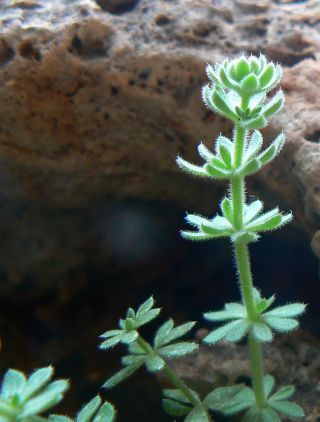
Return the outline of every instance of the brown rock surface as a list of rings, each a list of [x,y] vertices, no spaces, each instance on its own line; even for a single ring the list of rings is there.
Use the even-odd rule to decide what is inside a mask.
[[[52,231],[53,235],[41,250],[41,271],[56,255],[64,238],[57,233],[68,225],[68,239],[75,238],[85,223],[88,210],[107,199],[135,198],[172,200],[188,209],[202,209],[212,213],[213,195],[220,196],[221,185],[190,179],[176,168],[174,157],[179,153],[191,160],[196,160],[195,148],[200,139],[209,144],[217,134],[231,129],[227,122],[205,109],[200,99],[200,88],[205,80],[204,64],[237,54],[265,52],[269,58],[284,64],[283,87],[287,95],[287,109],[264,131],[267,144],[282,128],[287,134],[287,146],[281,157],[251,181],[253,191],[271,202],[280,198],[285,208],[292,208],[299,223],[312,235],[318,227],[320,203],[319,149],[318,140],[320,133],[317,96],[319,76],[318,72],[320,11],[319,2],[311,0],[307,2],[234,0],[218,1],[204,0],[156,1],[140,0],[130,1],[92,0],[60,1],[32,0],[18,1],[4,0],[0,6],[1,35],[0,40],[0,118],[1,192],[7,200],[36,208],[31,218],[27,216],[16,234],[15,215],[2,216],[2,232],[11,225],[17,238],[35,221],[42,234]],[[71,246],[72,253],[59,260],[59,274],[76,268],[82,258],[80,245]],[[319,234],[313,237],[313,249],[320,256]],[[22,254],[20,250],[12,254],[12,262]],[[72,225],[68,224],[71,212],[75,216]],[[24,262],[29,265],[27,249]],[[32,271],[38,271],[36,263]],[[19,273],[27,273],[23,267]]]

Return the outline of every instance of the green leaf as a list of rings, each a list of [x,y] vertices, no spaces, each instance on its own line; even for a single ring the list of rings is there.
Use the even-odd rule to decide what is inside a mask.
[[[241,324],[236,328],[230,331],[224,338],[225,341],[233,342],[237,342],[241,340],[246,334],[248,330],[249,325],[247,320],[243,320]]]
[[[242,319],[238,319],[240,320],[233,321],[222,326],[217,329],[214,330],[204,338],[204,342],[208,344],[213,344],[225,338],[228,334],[232,335],[232,333],[238,329],[240,326],[243,330],[243,324],[244,320]]]
[[[208,77],[212,82],[216,82],[217,80],[213,66],[212,66],[208,64],[207,64],[206,68],[206,72]]]
[[[275,208],[259,216],[247,224],[246,224],[245,228],[254,231],[260,231],[271,230],[281,223],[282,219],[282,216],[279,212],[279,208]]]
[[[232,156],[231,152],[226,146],[222,145],[221,144],[219,151],[220,155],[227,167],[227,168],[231,168],[232,162]]]
[[[275,298],[274,294],[273,296],[267,299],[265,298],[261,298],[256,304],[256,309],[259,314],[261,314],[262,313],[272,305],[275,299]]]
[[[260,150],[262,146],[263,140],[262,134],[258,131],[254,130],[251,136],[251,138],[247,147],[244,154],[244,160],[245,162],[256,156],[256,155]]]
[[[244,388],[246,388],[241,385],[232,385],[234,386],[220,387],[216,388],[205,397],[204,402],[211,410],[219,410],[223,411],[223,409],[227,408],[231,405],[238,404],[239,402],[238,395],[240,391]]]
[[[178,389],[164,389],[163,392],[164,397],[167,398],[187,404],[191,404],[190,400],[186,397],[182,391]],[[197,398],[197,394],[194,391],[190,390],[193,395],[194,393],[195,398]]]
[[[195,322],[191,321],[193,322],[188,322],[176,327],[172,326],[170,330],[168,332],[169,324],[168,325],[168,326],[163,328],[163,335],[160,331],[161,337],[157,336],[159,337],[155,343],[155,347],[165,345],[181,337],[191,330],[194,326]]]
[[[69,388],[69,383],[65,380],[60,380],[52,383],[40,394],[26,402],[20,417],[27,417],[36,415],[46,411],[61,401],[63,397],[63,393]]]
[[[139,362],[139,363],[132,365],[127,366],[119,371],[117,373],[107,380],[103,387],[109,389],[115,386],[129,377],[139,369],[143,364],[143,362]]]
[[[285,142],[285,137],[284,133],[280,133],[270,145],[270,146],[261,153],[258,158],[262,165],[265,165],[274,159],[278,154],[281,150]]]
[[[231,234],[233,228],[230,222],[224,217],[218,216],[211,220],[208,220],[205,222],[201,224],[201,229],[204,233],[214,235],[229,236],[227,235]]]
[[[137,311],[136,316],[138,317],[146,313],[147,312],[152,308],[154,304],[154,300],[153,296],[151,296],[141,305],[140,306]]]
[[[134,319],[136,318],[136,314],[133,308],[129,307],[127,311],[126,318],[127,319]]]
[[[173,358],[182,356],[186,354],[193,353],[198,347],[199,346],[195,343],[187,342],[181,342],[177,343],[161,347],[161,348],[157,349],[157,352],[162,356],[168,358]]]
[[[274,410],[270,408],[261,409],[257,408],[254,406],[247,412],[241,420],[243,422],[281,422],[281,420]]]
[[[235,71],[236,74],[238,79],[239,80],[243,79],[250,71],[250,68],[247,60],[243,55],[237,62],[236,64]]]
[[[237,116],[229,105],[226,96],[223,92],[223,90],[218,88],[217,85],[216,86],[213,90],[212,95],[212,101],[211,103],[213,107],[214,111],[215,111],[225,117],[233,121],[237,121]]]
[[[263,381],[265,393],[266,397],[270,397],[269,396],[274,387],[275,381],[274,377],[273,376],[268,374],[269,375],[265,375]]]
[[[304,417],[304,412],[302,408],[298,405],[294,403],[287,401],[272,401],[271,403],[270,401],[270,406],[276,410],[292,418],[300,418]]]
[[[198,150],[199,154],[204,160],[209,162],[210,161],[215,157],[213,153],[202,143],[201,142],[198,146]]]
[[[259,129],[264,128],[267,124],[267,122],[263,115],[262,116],[261,114],[256,117],[246,120],[242,121],[241,124],[244,127],[250,129]]]
[[[156,372],[161,370],[164,367],[165,363],[163,359],[161,357],[154,355],[155,356],[150,356],[146,358],[145,362],[146,368],[147,366],[148,371],[152,372]]]
[[[262,342],[270,342],[272,339],[273,338],[272,333],[270,329],[266,324],[262,323],[253,323],[252,326],[252,332],[257,341]]]
[[[49,415],[48,421],[51,422],[74,422],[73,419],[70,418],[66,416],[61,415],[57,415],[53,414],[54,415]],[[33,422],[33,420],[31,421]]]
[[[294,304],[290,304],[278,307],[271,310],[264,314],[265,316],[286,317],[295,317],[305,312],[306,305],[302,303],[292,303]]]
[[[271,100],[263,107],[261,112],[266,119],[270,118],[275,114],[280,111],[284,103],[284,95],[282,90],[279,90]]]
[[[231,416],[232,415],[243,411],[247,409],[252,406],[255,402],[255,398],[253,393],[251,389],[242,385],[238,386],[222,387],[222,389],[227,389],[227,395],[229,392],[229,399],[228,396],[222,397],[219,404],[218,399],[215,403],[211,403],[212,407],[209,407],[213,410],[217,410],[221,412],[225,415]],[[236,390],[232,390],[237,387],[239,387],[238,393],[236,393]]]
[[[184,171],[185,171],[193,175],[201,177],[208,177],[208,173],[206,171],[204,167],[202,167],[192,164],[189,162],[181,158],[182,157],[177,157],[176,161],[178,166]]]
[[[210,421],[206,412],[202,407],[201,405],[194,407],[185,419],[185,422],[210,422]]]
[[[203,224],[210,224],[210,220],[199,215],[193,214],[187,214],[185,218],[186,221],[193,226],[197,228],[198,228]]]
[[[243,176],[248,176],[253,174],[259,170],[260,168],[260,163],[258,159],[255,158],[250,161],[246,163],[237,170],[237,173],[242,175]]]
[[[259,88],[263,89],[264,88],[268,86],[273,78],[273,77],[275,73],[275,67],[273,63],[270,63],[270,64],[266,66],[259,79]]]
[[[233,217],[232,202],[229,198],[225,197],[222,201],[220,206],[221,208],[221,210],[225,218],[232,224],[233,222]]]
[[[284,400],[291,397],[294,393],[295,392],[295,388],[293,385],[290,385],[283,387],[277,391],[271,396],[270,397],[268,401],[270,402],[275,401]]]
[[[184,231],[180,231],[181,236],[186,239],[189,240],[194,241],[198,241],[209,240],[213,238],[213,236],[199,232]]]
[[[134,342],[129,344],[128,351],[132,354],[140,355],[144,355],[146,353],[144,349],[136,342]]]
[[[279,332],[285,333],[297,329],[299,325],[297,321],[295,319],[279,317],[271,316],[264,316],[264,320],[270,327]]]
[[[256,76],[252,73],[250,73],[242,80],[241,85],[241,89],[246,92],[251,94],[251,93],[255,92],[258,86],[258,81]]]
[[[100,406],[102,401],[100,397],[101,396],[97,396],[91,400],[88,404],[86,404],[78,414],[76,418],[76,422],[90,422],[91,419],[94,415]]]
[[[52,366],[42,368],[34,371],[28,379],[22,394],[23,400],[27,400],[32,396],[35,394],[49,382],[53,375],[54,370]]]
[[[256,73],[254,74],[258,74],[260,68],[258,59],[254,56],[250,56],[249,61],[249,63],[250,71]]]
[[[26,378],[22,372],[13,369],[9,369],[6,373],[2,384],[1,394],[1,398],[6,399],[13,397],[13,396],[21,394],[25,386],[26,382]]]
[[[260,92],[252,96],[251,97],[249,101],[249,107],[253,110],[260,107],[264,104],[266,97],[266,93],[264,92]]]
[[[222,66],[220,69],[219,76],[222,83],[225,87],[231,89],[235,90],[239,88],[239,84],[231,79],[226,71]]]
[[[220,135],[217,137],[215,150],[218,155],[220,154],[220,148],[223,147],[224,147],[229,150],[231,155],[233,155],[234,147],[234,143],[228,138],[222,135]]]
[[[136,355],[127,355],[122,357],[121,360],[122,364],[126,366],[139,364],[140,363],[144,363],[148,356],[148,354],[144,353],[146,354]]]
[[[231,240],[235,243],[242,243],[249,244],[247,243],[258,241],[260,236],[258,234],[251,232],[241,231],[235,233],[231,236]]]
[[[101,343],[99,347],[101,349],[109,349],[113,347],[119,343],[121,342],[122,338],[122,334],[111,338],[109,338]]]
[[[121,342],[125,344],[127,344],[131,343],[136,340],[138,336],[138,332],[136,331],[130,331],[130,332],[122,334],[121,337]]]
[[[277,228],[281,225],[282,221],[282,216],[283,215],[279,214],[272,217],[271,217],[263,223],[257,224],[256,220],[260,219],[258,218],[246,226],[246,228],[251,230],[254,231],[261,232],[273,230]],[[263,216],[261,216],[261,221],[263,220]]]
[[[154,339],[154,347],[156,348],[162,345],[166,342],[166,339],[169,334],[174,326],[174,323],[172,319],[170,319],[163,324],[162,324],[156,332]]]
[[[136,319],[137,326],[140,327],[148,323],[154,319],[158,316],[161,310],[161,308],[154,308],[138,316]]]
[[[101,335],[100,334],[100,338],[108,338],[117,336],[122,334],[123,330],[115,329],[117,330],[110,330]]]
[[[190,412],[191,408],[190,406],[181,403],[176,401],[164,398],[162,401],[162,405],[164,410],[169,414],[173,416],[182,416],[186,415]]]
[[[228,303],[230,304],[226,304],[224,310],[220,311],[216,311],[210,312],[204,314],[205,319],[212,321],[222,321],[230,319],[234,319],[245,318],[247,317],[246,309],[245,308],[242,304],[236,303]]]
[[[115,419],[116,413],[115,409],[109,402],[105,402],[100,408],[98,412],[95,417],[94,416],[93,422],[113,422]]]
[[[206,164],[204,167],[207,174],[208,175],[211,177],[215,179],[225,179],[229,178],[229,172],[218,168],[213,166],[210,164]]]

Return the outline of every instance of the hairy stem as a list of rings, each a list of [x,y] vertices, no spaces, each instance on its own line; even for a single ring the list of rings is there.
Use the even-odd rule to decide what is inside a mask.
[[[248,247],[246,243],[239,243],[235,245],[235,252],[241,287],[243,301],[247,311],[248,318],[252,321],[256,320],[257,316],[253,293],[253,289],[252,278],[250,270]],[[263,408],[266,404],[266,401],[263,380],[263,366],[261,345],[250,332],[249,335],[249,343],[251,367],[253,384],[253,389],[258,406]]]
[[[200,403],[195,399],[195,398],[188,387],[175,373],[169,366],[168,366],[166,362],[163,370],[173,385],[183,392],[183,393],[193,405],[196,405]],[[143,349],[146,353],[154,355],[154,352],[152,346],[147,342],[139,335],[138,339],[137,340],[138,343]]]
[[[197,406],[202,405],[201,401],[194,396],[189,388],[177,375],[165,361],[164,366],[162,370],[173,385],[183,393],[193,406]],[[152,346],[139,335],[137,339],[137,342],[140,346],[146,353],[154,355],[155,354]],[[203,408],[207,415],[209,421],[212,421],[207,409]]]
[[[254,321],[257,319],[257,315],[253,291],[253,286],[250,268],[250,261],[247,243],[239,242],[234,245],[237,267],[240,281],[242,300],[246,308],[249,320]],[[249,342],[251,366],[253,383],[253,390],[255,395],[257,406],[262,407],[266,406],[266,401],[263,380],[263,373],[262,352],[260,343],[249,332]],[[243,176],[236,176],[231,179],[231,194],[233,207],[234,227],[240,232],[243,228],[243,206],[245,202],[245,185]],[[234,165],[238,168],[242,163],[246,137],[246,129],[237,125],[235,131],[234,139],[235,143],[235,150]]]

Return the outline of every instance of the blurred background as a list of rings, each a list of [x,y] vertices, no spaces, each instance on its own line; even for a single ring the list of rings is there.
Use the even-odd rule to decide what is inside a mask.
[[[201,87],[206,81],[205,64],[241,54],[262,54],[284,66],[283,88],[286,95],[286,107],[263,132],[266,146],[283,129],[287,136],[286,146],[280,157],[255,177],[248,179],[248,196],[262,199],[268,209],[278,204],[283,211],[293,210],[295,218],[284,230],[269,234],[252,247],[252,267],[256,283],[266,297],[276,293],[279,303],[297,300],[309,303],[308,313],[303,317],[303,330],[318,346],[320,291],[319,271],[320,241],[319,227],[320,205],[320,105],[318,96],[320,81],[320,5],[318,1],[254,0],[1,0],[0,5],[0,234],[0,333],[2,346],[0,364],[3,373],[10,366],[27,371],[51,363],[55,365],[57,376],[71,378],[72,389],[58,411],[73,413],[96,393],[107,377],[118,369],[122,349],[105,352],[97,350],[100,334],[115,327],[128,306],[136,306],[152,294],[163,309],[160,320],[172,317],[178,322],[198,320],[197,328],[207,328],[202,313],[239,298],[233,257],[228,240],[197,244],[186,242],[179,237],[186,211],[213,216],[226,189],[225,184],[193,179],[179,171],[175,164],[177,154],[197,163],[196,146],[202,140],[209,148],[218,134],[232,135],[230,123],[206,110],[201,100]],[[119,421],[170,421],[161,410],[161,391],[158,380],[142,373],[105,396],[119,408]],[[154,326],[146,331],[147,338],[152,333]],[[320,363],[315,370],[320,377]]]

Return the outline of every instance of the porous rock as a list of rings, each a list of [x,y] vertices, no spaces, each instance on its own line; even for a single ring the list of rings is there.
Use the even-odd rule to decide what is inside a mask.
[[[39,227],[46,227],[41,233],[52,232],[51,215],[57,213],[58,218],[54,235],[42,248],[41,270],[47,265],[60,247],[59,227],[65,227],[72,212],[74,217],[68,238],[77,238],[92,205],[111,199],[136,198],[174,201],[187,209],[210,212],[224,185],[189,178],[177,169],[173,158],[179,153],[187,159],[197,161],[196,146],[201,140],[209,145],[220,132],[232,134],[229,123],[204,108],[199,91],[206,78],[204,70],[205,64],[243,53],[262,53],[284,65],[283,87],[287,100],[286,109],[264,130],[266,144],[282,129],[287,133],[287,144],[280,158],[258,175],[249,180],[251,191],[274,202],[279,198],[285,207],[293,210],[297,222],[312,236],[319,225],[320,195],[319,150],[318,139],[320,135],[318,101],[319,72],[317,61],[319,57],[319,2],[309,0],[307,9],[303,4],[289,1],[213,0],[150,1],[146,0],[76,0],[62,1],[30,0],[18,1],[4,0],[0,6],[0,118],[0,155],[1,159],[0,192],[4,200],[36,209],[29,220],[26,214],[24,227],[29,229],[31,220]],[[65,259],[59,260],[59,272],[74,270],[87,253],[82,240]],[[12,236],[18,239],[22,232],[15,229],[15,215],[3,214],[2,231],[6,231],[9,221],[13,229]],[[29,271],[28,249],[24,249],[25,263],[19,270],[18,280]],[[320,256],[319,233],[313,239],[313,250]],[[12,253],[12,262],[21,255],[21,246]]]

